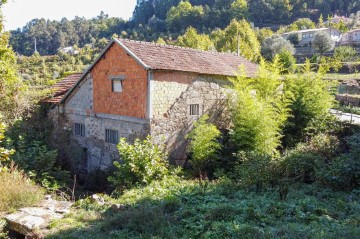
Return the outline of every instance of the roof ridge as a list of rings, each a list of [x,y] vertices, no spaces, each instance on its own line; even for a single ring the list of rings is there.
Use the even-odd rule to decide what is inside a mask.
[[[123,41],[133,42],[142,44],[146,44],[151,45],[164,47],[171,48],[175,48],[187,50],[199,52],[209,53],[213,54],[226,55],[236,56],[238,55],[234,53],[224,52],[212,51],[197,49],[192,48],[173,45],[163,44],[153,42],[141,41],[129,39],[121,38],[117,38],[118,40]],[[239,56],[240,58],[244,58],[245,59],[243,56]]]

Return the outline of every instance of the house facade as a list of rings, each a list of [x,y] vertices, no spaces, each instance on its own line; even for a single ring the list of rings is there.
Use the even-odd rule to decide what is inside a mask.
[[[350,31],[342,35],[342,36],[339,42],[339,45],[345,45],[356,46],[360,46],[360,29],[357,29]]]
[[[254,76],[257,71],[257,65],[233,54],[202,51],[186,48],[120,39],[113,39],[93,64],[81,74],[71,76],[58,84],[56,95],[47,101],[53,105],[49,114],[53,119],[55,127],[54,138],[59,141],[58,145],[66,144],[72,148],[65,153],[76,161],[77,170],[88,172],[95,169],[105,169],[115,160],[119,158],[116,146],[120,137],[124,137],[131,141],[136,138],[140,138],[150,134],[156,139],[164,142],[171,159],[176,160],[183,160],[186,156],[186,150],[187,142],[184,136],[192,129],[192,123],[203,114],[207,113],[215,124],[222,128],[228,127],[228,114],[226,110],[226,102],[227,90],[225,86],[229,84],[227,77],[236,75],[239,66],[243,66],[248,76]]]
[[[298,39],[298,43],[295,47],[311,47],[313,44],[315,34],[319,32],[325,32],[330,35],[331,39],[336,43],[340,40],[341,34],[338,30],[330,28],[319,28],[317,29],[310,29],[295,31],[287,33],[282,34],[282,36],[286,39],[287,39],[292,35],[296,35]]]

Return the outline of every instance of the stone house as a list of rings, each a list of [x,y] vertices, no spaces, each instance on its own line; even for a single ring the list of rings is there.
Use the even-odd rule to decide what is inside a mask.
[[[314,35],[318,32],[325,32],[329,34],[332,40],[336,43],[340,40],[341,34],[338,30],[330,28],[317,28],[315,29],[310,29],[295,31],[287,33],[282,34],[282,35],[285,39],[289,39],[287,38],[292,35],[297,35],[299,42],[296,46],[297,47],[311,47],[313,44],[314,39]]]
[[[354,30],[353,30],[343,34],[339,42],[339,45],[347,45],[359,47],[360,45],[360,29],[356,29]]]
[[[185,136],[192,127],[192,122],[206,112],[219,127],[228,127],[227,121],[228,115],[225,110],[226,87],[229,83],[227,77],[236,75],[239,66],[243,66],[249,77],[256,75],[258,66],[236,55],[225,53],[209,52],[180,47],[120,39],[114,39],[108,45],[93,64],[86,69],[83,73],[70,76],[55,86],[56,92],[53,97],[47,100],[52,106],[49,114],[52,118],[55,126],[55,138],[60,140],[59,134],[64,133],[69,136],[70,143],[66,141],[76,152],[78,169],[86,172],[98,168],[103,169],[111,165],[113,160],[118,159],[118,154],[116,146],[120,137],[125,137],[130,140],[150,134],[156,138],[164,140],[171,159],[180,161],[186,157],[186,147],[187,143]]]

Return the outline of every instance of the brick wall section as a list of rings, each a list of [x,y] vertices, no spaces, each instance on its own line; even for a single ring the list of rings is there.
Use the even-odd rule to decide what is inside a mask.
[[[113,44],[104,56],[95,66],[92,70],[94,90],[94,113],[113,114],[141,118],[145,118],[146,113],[147,91],[147,71],[141,66],[118,45],[117,44]],[[123,82],[123,92],[112,92],[112,83],[109,77],[123,75],[127,78]]]
[[[164,115],[181,95],[185,91],[192,81],[198,77],[198,74],[192,73],[181,72],[167,71],[158,71],[153,73],[152,90],[151,88],[152,100],[152,113],[154,118],[164,117]]]

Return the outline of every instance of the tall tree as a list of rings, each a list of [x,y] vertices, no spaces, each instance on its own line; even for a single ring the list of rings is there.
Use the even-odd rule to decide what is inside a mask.
[[[328,33],[324,32],[317,32],[316,34],[315,32],[313,44],[314,47],[320,55],[321,56],[326,52],[333,50],[335,46],[335,42],[333,41]]]
[[[14,53],[8,44],[9,34],[3,31],[3,23],[0,19],[0,113],[0,117],[4,117],[1,119],[8,123],[12,123],[14,119],[18,118],[21,114],[21,110],[19,109],[19,105],[21,102],[21,98],[26,87],[17,75],[16,68],[16,58]],[[6,0],[2,0],[0,6],[6,2]]]
[[[184,35],[180,36],[177,40],[175,44],[179,46],[188,47],[201,50],[210,50],[214,49],[214,46],[208,35],[202,34],[198,34],[196,29],[192,27],[189,27],[186,31]]]
[[[257,38],[256,32],[246,20],[236,21],[235,19],[223,30],[217,30],[213,32],[211,36],[214,42],[215,46],[218,51],[225,52],[229,51],[232,52],[236,52],[240,49],[240,55],[244,56],[245,58],[253,61],[257,61],[260,56],[260,44]]]

